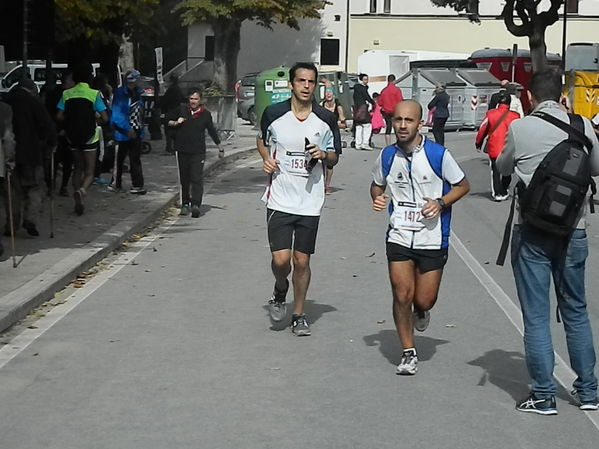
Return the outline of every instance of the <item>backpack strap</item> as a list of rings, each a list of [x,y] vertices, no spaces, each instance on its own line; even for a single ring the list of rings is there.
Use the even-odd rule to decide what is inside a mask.
[[[584,123],[581,116],[574,114],[568,114],[570,121],[570,125],[564,122],[551,115],[541,111],[536,111],[532,115],[542,119],[550,123],[564,131],[571,137],[573,137],[585,146],[589,152],[592,151],[592,144],[588,137],[584,133]]]
[[[514,188],[510,210],[505,226],[502,242],[498,256],[496,262],[497,265],[502,266],[504,265],[505,260],[510,241],[512,226],[514,216],[516,196],[516,188]]]

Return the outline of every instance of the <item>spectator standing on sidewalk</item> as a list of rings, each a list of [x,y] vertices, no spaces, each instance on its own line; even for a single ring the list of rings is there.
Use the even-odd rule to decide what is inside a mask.
[[[76,215],[82,215],[84,211],[84,200],[87,190],[94,180],[97,153],[99,146],[101,129],[97,126],[97,114],[105,124],[109,120],[106,111],[106,106],[99,91],[90,88],[89,84],[92,78],[93,69],[90,63],[82,62],[75,66],[73,72],[73,79],[76,85],[62,93],[62,97],[57,106],[58,110],[57,117],[58,121],[63,122],[66,137],[74,162],[74,169],[72,182],[73,188],[74,208]]]
[[[550,322],[551,316],[550,283],[553,278],[558,310],[564,325],[570,364],[576,375],[573,385],[572,395],[582,410],[595,410],[599,408],[597,396],[596,357],[585,292],[585,266],[588,250],[586,212],[586,200],[569,235],[561,238],[545,229],[534,227],[521,216],[513,229],[511,248],[512,267],[524,324],[524,344],[526,363],[532,383],[529,396],[516,404],[517,411],[549,415],[557,415],[556,398],[557,389],[553,376],[555,364]],[[547,155],[559,144],[574,135],[584,134],[586,142],[584,150],[589,154],[588,167],[591,176],[599,176],[599,143],[588,120],[579,116],[567,114],[559,104],[562,87],[561,76],[549,68],[532,74],[528,95],[534,113],[511,124],[503,151],[497,160],[497,167],[504,176],[515,174],[528,190],[534,174]],[[552,194],[553,198],[549,204],[556,209],[563,205],[552,203],[561,196]],[[568,189],[558,184],[559,190],[567,195]],[[571,127],[579,130],[576,134],[572,132]],[[523,190],[522,197],[526,197],[527,190]]]
[[[437,143],[444,146],[444,141],[445,125],[449,116],[449,111],[448,107],[450,99],[449,95],[447,94],[444,86],[438,86],[434,91],[434,98],[429,102],[428,107],[429,111],[434,109],[433,116],[433,123],[432,130],[435,141]]]
[[[112,181],[108,188],[113,191],[122,191],[122,172],[125,158],[129,155],[130,171],[132,186],[129,192],[133,194],[145,194],[143,171],[141,160],[142,141],[144,133],[143,126],[143,113],[144,109],[142,96],[143,90],[137,85],[140,78],[139,71],[132,69],[127,72],[125,77],[126,85],[119,87],[115,92],[112,105],[111,123],[114,130],[114,137],[116,142],[115,153],[115,164]]]
[[[193,218],[199,217],[203,193],[203,171],[206,154],[206,130],[218,148],[219,157],[224,157],[224,151],[213,123],[211,113],[201,105],[201,94],[199,89],[193,89],[189,95],[188,104],[173,110],[167,116],[167,124],[171,129],[175,130],[174,141],[178,163],[181,187],[181,208],[180,215],[188,215],[190,210]]]
[[[359,75],[359,83],[354,85],[353,100],[353,127],[355,134],[355,150],[373,150],[369,143],[372,131],[371,124],[371,120],[368,103],[374,106],[375,103],[368,91],[368,84],[369,80],[368,75],[363,73]]]
[[[39,236],[37,225],[44,195],[44,163],[48,158],[46,153],[56,145],[56,132],[54,124],[41,100],[37,96],[38,90],[34,82],[29,79],[23,79],[5,97],[5,101],[12,107],[13,119],[13,131],[15,135],[15,169],[10,173],[13,223],[15,232],[20,226],[22,217],[22,225],[30,236]],[[9,214],[6,196],[5,198],[6,216],[5,235],[10,235]],[[5,189],[5,196],[8,195]]]
[[[347,127],[343,107],[336,97],[332,86],[327,86],[325,89],[325,97],[321,104],[321,106],[334,114],[337,121],[337,125],[339,129],[344,129]],[[325,194],[329,196],[332,192],[330,185],[332,178],[334,166],[329,164],[326,168],[325,183]]]
[[[3,182],[9,171],[13,169],[15,153],[14,155],[15,144],[12,121],[12,111],[9,105],[0,101],[0,182]],[[2,256],[4,249],[1,240],[1,233],[0,235],[0,256]]]
[[[509,126],[513,121],[519,119],[519,115],[509,109],[511,98],[508,93],[503,93],[498,96],[496,109],[492,109],[488,110],[481,124],[475,140],[475,147],[480,151],[486,136],[485,152],[489,158],[491,173],[491,193],[494,201],[503,201],[509,198],[508,190],[511,180],[511,176],[502,176],[499,172],[496,166],[496,161],[504,147],[505,141]]]
[[[385,121],[386,128],[385,131],[385,142],[387,146],[393,143],[394,137],[392,134],[393,127],[392,126],[392,116],[396,105],[403,100],[403,95],[401,89],[397,87],[395,83],[396,77],[391,73],[387,78],[388,85],[381,91],[377,101],[381,108],[381,112]]]
[[[174,143],[176,131],[172,126],[168,125],[168,116],[174,111],[179,111],[182,103],[186,103],[186,99],[179,85],[177,76],[173,74],[170,78],[170,85],[164,94],[162,98],[160,106],[163,114],[165,114],[165,120],[164,124],[166,144],[165,149],[166,153],[174,153],[175,151]]]

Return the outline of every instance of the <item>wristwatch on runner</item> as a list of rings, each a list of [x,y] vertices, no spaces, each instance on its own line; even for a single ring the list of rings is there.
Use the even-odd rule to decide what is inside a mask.
[[[435,201],[437,201],[442,210],[445,209],[446,205],[445,201],[441,198],[437,198]]]

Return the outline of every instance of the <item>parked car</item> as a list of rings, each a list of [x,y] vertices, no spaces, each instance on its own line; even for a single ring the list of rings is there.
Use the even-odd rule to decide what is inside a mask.
[[[21,63],[19,64],[2,77],[0,84],[0,91],[8,91],[22,79],[25,70]],[[33,80],[39,89],[46,83],[46,67],[45,63],[31,63],[27,65],[27,77]],[[62,82],[62,77],[68,69],[68,64],[64,63],[53,63],[52,66],[58,85]],[[99,67],[99,63],[92,64],[94,77]]]
[[[249,73],[244,75],[238,83],[237,96],[237,112],[239,117],[250,122],[254,126],[257,121],[257,116],[255,110],[255,98],[256,77],[259,73]]]

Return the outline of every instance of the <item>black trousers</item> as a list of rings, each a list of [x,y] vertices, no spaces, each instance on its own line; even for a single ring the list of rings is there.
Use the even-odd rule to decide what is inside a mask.
[[[432,130],[435,142],[439,144],[444,146],[444,132],[445,124],[448,118],[434,118],[433,123]]]
[[[502,176],[496,166],[496,159],[489,158],[492,178],[491,182],[492,194],[495,198],[495,196],[503,196],[508,195],[508,191],[510,184],[511,180],[511,176]]]
[[[116,156],[115,159],[115,165],[113,175],[113,182],[116,188],[122,188],[122,175],[124,160],[129,155],[130,172],[132,184],[133,187],[142,188],[144,185],[144,180],[141,159],[141,154],[142,142],[140,138],[136,138],[128,141],[117,142],[115,149]]]
[[[188,204],[200,206],[202,202],[203,192],[203,171],[205,160],[205,153],[195,154],[177,152],[181,188],[182,196],[181,194],[182,204]]]

